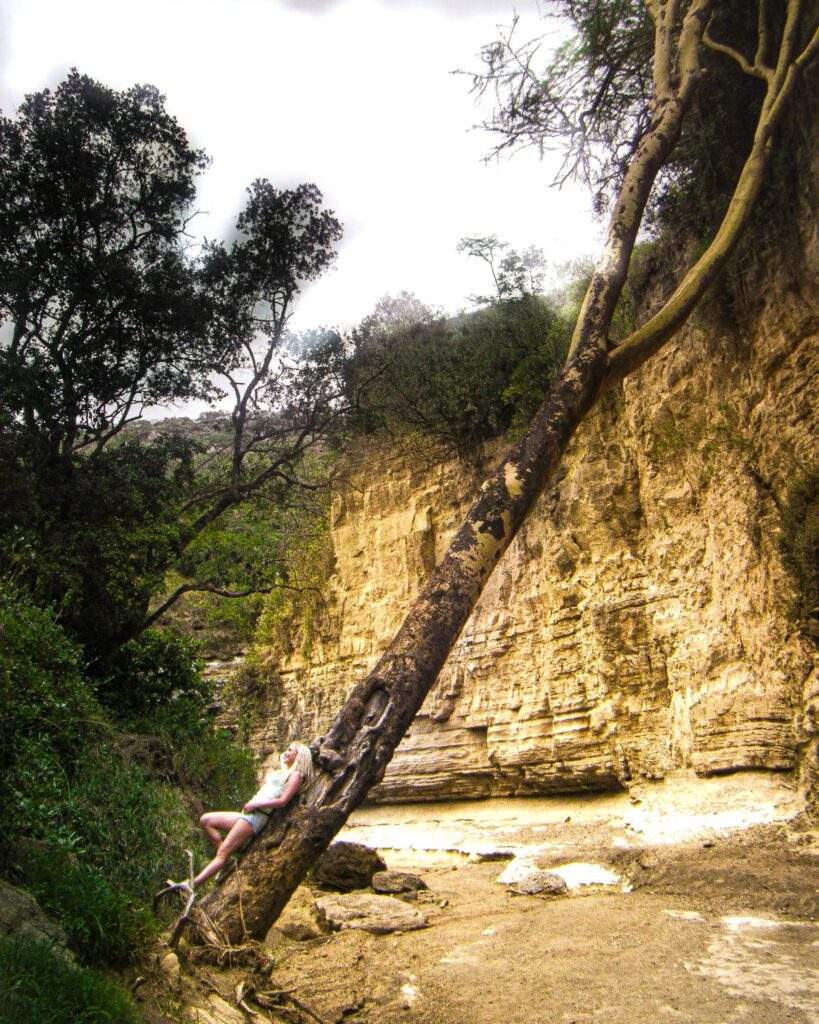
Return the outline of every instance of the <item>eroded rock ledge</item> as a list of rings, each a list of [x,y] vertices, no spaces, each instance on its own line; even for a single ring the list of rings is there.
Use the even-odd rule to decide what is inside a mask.
[[[819,698],[814,643],[794,616],[795,577],[782,554],[781,538],[796,487],[816,463],[817,409],[817,280],[809,275],[800,293],[774,294],[752,327],[736,332],[696,326],[604,400],[579,431],[560,470],[497,568],[431,694],[398,751],[374,799],[421,800],[617,788],[684,768],[705,775],[754,768],[798,773],[807,789],[816,783],[816,715]],[[286,736],[323,732],[357,678],[370,669],[398,627],[421,582],[443,552],[480,482],[483,471],[438,454],[363,445],[349,471],[350,486],[334,501],[331,526],[336,568],[328,586],[328,612],[308,653],[301,650],[295,622],[293,650],[270,664],[274,711],[258,722],[252,742],[267,758]],[[499,449],[484,451],[484,469]]]

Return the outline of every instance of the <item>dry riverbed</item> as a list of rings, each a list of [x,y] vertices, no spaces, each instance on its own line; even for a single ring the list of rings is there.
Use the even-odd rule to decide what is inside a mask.
[[[798,818],[792,792],[770,776],[752,774],[721,780],[679,781],[632,795],[370,808],[355,815],[343,838],[379,847],[390,868],[416,869],[431,887],[414,904],[428,916],[428,929],[384,936],[349,930],[306,942],[291,941],[272,931],[269,941],[280,956],[277,983],[295,988],[326,1021],[425,1024],[554,1024],[691,1022],[695,1024],[777,1024],[819,1021],[819,928],[816,923],[819,870],[819,835]],[[504,870],[510,878],[534,865],[561,872],[570,886],[566,896],[521,896],[497,880]]]

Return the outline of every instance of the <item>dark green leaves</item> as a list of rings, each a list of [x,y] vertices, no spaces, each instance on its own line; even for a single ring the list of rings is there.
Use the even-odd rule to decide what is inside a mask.
[[[118,93],[75,71],[53,92],[46,90],[27,97],[15,118],[0,118],[0,312],[9,341],[0,346],[0,398],[27,423],[43,448],[62,453],[99,440],[144,405],[207,393],[204,308],[198,298],[194,268],[186,255],[184,229],[195,193],[195,177],[207,163],[203,153],[191,147],[183,130],[164,108],[164,98],[152,86],[138,86]]]

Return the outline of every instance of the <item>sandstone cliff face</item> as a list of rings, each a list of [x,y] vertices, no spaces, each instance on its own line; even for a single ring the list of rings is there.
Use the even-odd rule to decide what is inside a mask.
[[[819,696],[814,644],[793,616],[794,582],[781,554],[780,533],[795,486],[817,462],[818,281],[808,273],[797,290],[773,292],[753,324],[738,333],[697,324],[599,405],[577,433],[557,478],[552,480],[486,586],[484,594],[374,798],[415,800],[616,788],[684,769],[704,775],[751,768],[794,772],[808,788],[816,782],[816,724]],[[481,470],[404,446],[404,451],[362,446],[350,471],[350,485],[334,502],[331,519],[335,569],[328,588],[328,613],[307,655],[295,649],[277,663],[275,712],[257,722],[252,742],[268,757],[285,736],[320,734],[360,675],[370,669],[395,632],[428,571],[442,554],[480,482]],[[816,234],[804,239],[806,253],[816,255]],[[499,449],[484,452],[485,465],[498,455]]]

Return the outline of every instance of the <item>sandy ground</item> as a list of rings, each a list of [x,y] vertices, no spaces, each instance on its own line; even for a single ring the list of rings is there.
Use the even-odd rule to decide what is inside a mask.
[[[352,930],[304,943],[271,937],[281,958],[276,980],[297,988],[326,1021],[444,1024],[553,1024],[690,1022],[697,1024],[819,1022],[819,927],[816,922],[819,881],[819,835],[794,816],[787,792],[768,788],[762,800],[755,780],[750,791],[732,792],[730,782],[674,796],[675,813],[656,792],[634,799],[609,797],[546,801],[490,801],[480,805],[376,808],[357,815],[344,838],[377,839],[390,867],[416,867],[431,887],[418,904],[428,914],[429,928],[385,937]],[[579,885],[566,896],[547,898],[516,895],[496,880],[502,871],[527,861],[562,870],[573,883],[595,876],[590,865],[611,872],[609,885]]]

